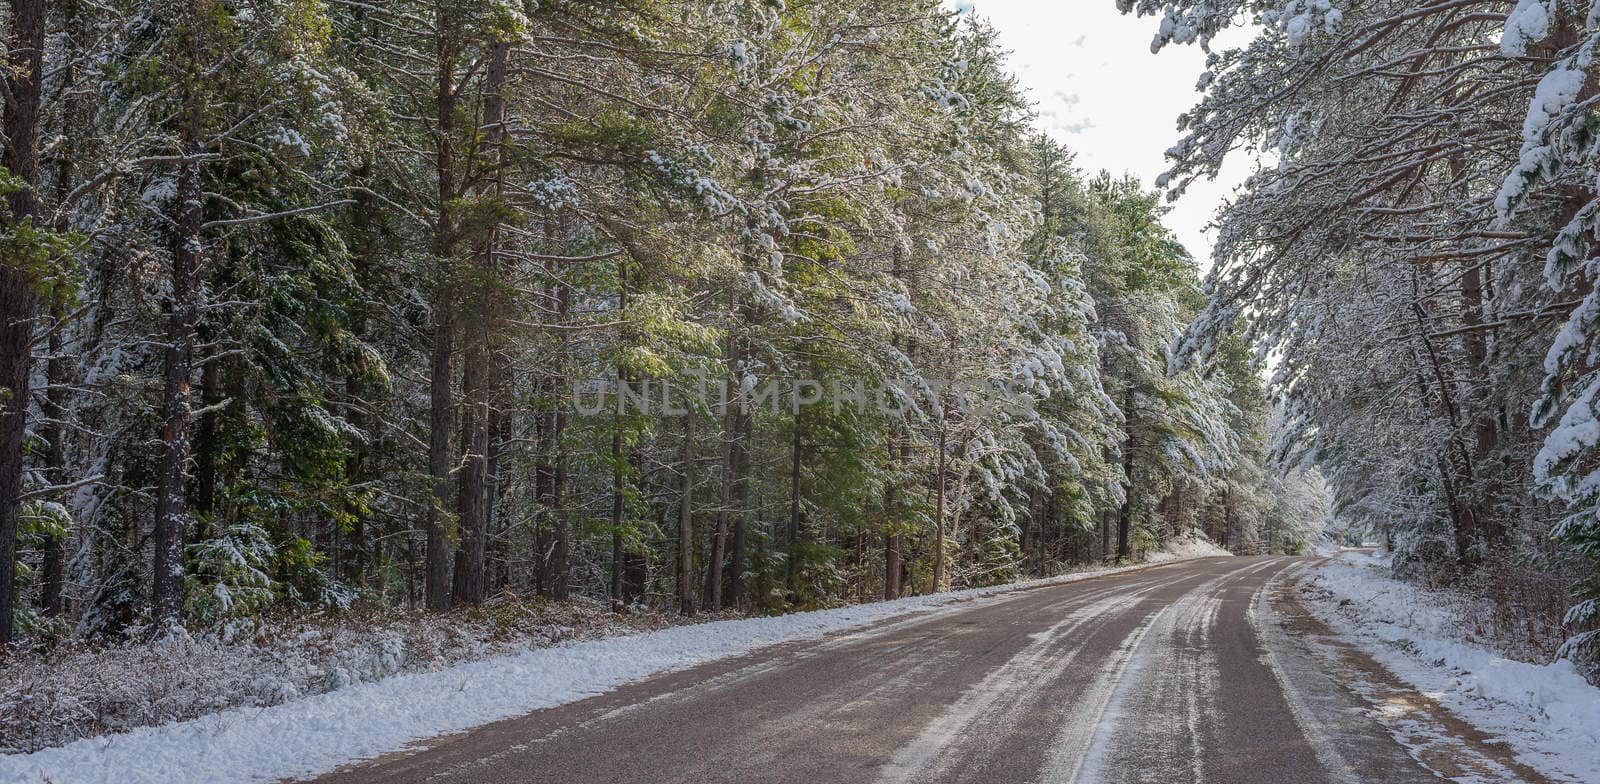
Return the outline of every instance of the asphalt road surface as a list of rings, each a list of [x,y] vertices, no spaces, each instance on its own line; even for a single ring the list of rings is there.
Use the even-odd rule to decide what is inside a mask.
[[[600,784],[661,783],[886,784],[905,782],[1043,783],[1398,784],[1441,780],[1410,757],[1360,700],[1341,687],[1286,623],[1272,598],[1275,577],[1305,562],[1289,558],[1216,558],[1019,591],[808,643],[785,646],[640,682],[603,696],[486,726],[331,774],[320,781],[342,784]]]

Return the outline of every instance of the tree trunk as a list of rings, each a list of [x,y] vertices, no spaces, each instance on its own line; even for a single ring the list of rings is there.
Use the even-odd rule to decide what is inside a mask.
[[[456,298],[450,270],[457,242],[455,222],[456,178],[453,147],[456,101],[455,86],[454,11],[449,3],[440,2],[435,6],[436,40],[436,126],[434,130],[437,200],[431,251],[441,268],[432,303],[432,346],[430,358],[430,426],[428,462],[434,497],[426,515],[425,604],[430,610],[443,611],[450,606],[451,538],[444,515],[450,501],[455,411],[453,367]]]
[[[58,296],[53,298],[51,309],[51,321],[54,331],[49,338],[49,358],[46,364],[47,389],[41,413],[46,424],[44,436],[48,442],[46,457],[47,476],[52,483],[66,484],[66,452],[65,443],[68,431],[65,425],[69,361],[63,356],[64,346],[61,334],[61,320],[64,314],[60,303],[62,299]],[[65,549],[61,536],[46,536],[43,546],[39,606],[45,617],[57,617],[62,611],[62,597],[65,579],[64,560]]]
[[[935,510],[935,555],[933,573],[933,593],[943,590],[945,562],[945,509],[947,486],[947,463],[946,446],[947,428],[941,416],[939,428]]]
[[[21,259],[0,259],[0,496],[0,646],[12,641],[16,595],[15,588],[17,529],[19,519],[24,436],[30,384],[32,331],[38,307],[37,282]],[[26,186],[7,195],[9,226],[38,219],[37,201],[39,116],[46,5],[45,0],[10,0],[10,34],[6,49],[4,127],[6,140],[0,162]]]
[[[554,498],[554,482],[555,472],[553,460],[552,435],[554,428],[554,412],[550,410],[542,410],[533,412],[536,451],[534,466],[534,487],[535,497],[541,508],[535,518],[533,534],[534,538],[534,571],[533,582],[535,593],[541,596],[548,595],[550,584],[550,553],[554,532],[555,503]],[[539,379],[535,384],[535,390],[541,398],[550,388],[549,379]]]
[[[491,279],[495,269],[496,231],[491,225],[474,260],[471,288],[473,308],[464,325],[462,395],[465,407],[463,414],[463,452],[458,499],[461,546],[456,555],[452,600],[459,605],[477,605],[483,602],[488,505],[488,460],[491,424],[490,399],[493,385],[490,368],[491,341],[497,308]],[[509,41],[494,41],[484,86],[482,125],[496,163],[503,156],[505,108],[502,92],[506,78]],[[490,194],[498,197],[498,175],[490,178]]]
[[[552,545],[549,579],[552,599],[566,600],[570,595],[572,564],[572,526],[570,517],[566,508],[564,494],[567,477],[567,463],[562,442],[566,421],[566,415],[559,410],[554,413],[553,442],[555,451],[551,489],[554,520],[554,538]]]
[[[463,453],[460,466],[457,505],[460,545],[455,554],[452,584],[452,602],[456,605],[477,605],[482,603],[486,521],[485,497],[487,472],[486,467],[488,447],[487,360],[484,344],[488,338],[482,324],[483,314],[475,314],[464,331],[466,345],[463,354],[462,395],[465,405],[461,415]]]
[[[1504,524],[1494,508],[1498,492],[1498,480],[1490,464],[1491,454],[1498,445],[1498,429],[1488,392],[1493,388],[1489,365],[1487,334],[1484,328],[1485,262],[1481,264],[1468,262],[1461,279],[1463,346],[1469,377],[1473,440],[1472,464],[1482,468],[1476,472],[1479,481],[1472,493],[1473,512],[1486,551],[1496,548],[1504,541]]]
[[[886,527],[884,534],[884,599],[889,600],[899,598],[901,591],[901,583],[902,561],[901,557],[902,537],[898,530],[898,494],[893,475],[897,470],[897,465],[908,457],[908,448],[903,439],[891,439],[889,446],[889,462],[891,474],[891,480],[886,489],[885,496]]]
[[[1232,534],[1232,505],[1231,482],[1224,485],[1223,514],[1223,521],[1219,546],[1226,550]]]
[[[693,615],[695,611],[693,591],[693,559],[694,533],[692,499],[694,464],[694,421],[696,414],[692,411],[685,416],[684,442],[681,460],[682,466],[678,528],[676,586],[680,614],[687,616]]]
[[[902,538],[899,533],[885,533],[885,576],[884,599],[891,600],[899,598],[901,594],[901,584],[902,562],[901,556]]]
[[[200,158],[203,99],[199,92],[201,58],[199,25],[203,24],[201,10],[195,6],[186,22],[184,36],[190,72],[183,76],[183,106],[179,134],[183,159],[179,164],[174,205],[170,311],[163,368],[162,445],[157,478],[157,502],[153,536],[152,610],[157,623],[175,619],[182,606],[183,577],[182,542],[190,520],[185,483],[185,473],[190,451],[191,410],[190,405],[194,345],[199,293],[199,270],[203,260],[202,229],[204,196]]]
[[[1130,541],[1134,498],[1133,475],[1135,464],[1131,438],[1124,448],[1124,467],[1126,479],[1125,498],[1119,510],[1117,520],[1117,534],[1116,557],[1120,562],[1131,558],[1131,545]]]
[[[749,412],[742,412],[738,418],[738,433],[732,448],[734,475],[734,507],[732,513],[732,542],[730,584],[730,597],[735,607],[744,607],[748,605],[747,587],[745,580],[748,558],[748,477],[751,460],[748,443],[752,429],[753,420]]]
[[[721,432],[721,473],[719,485],[719,501],[715,524],[707,557],[707,573],[702,602],[704,609],[714,612],[721,611],[723,603],[724,562],[732,512],[734,488],[738,481],[737,442],[744,399],[742,383],[742,367],[738,350],[734,346],[737,337],[730,336],[726,364],[736,392],[724,403]]]
[[[201,262],[201,189],[197,162],[193,159],[182,162],[179,174],[171,282],[172,303],[168,321],[162,408],[162,445],[158,476],[152,601],[155,619],[163,621],[175,618],[182,605],[182,542],[190,517],[185,491],[185,470],[189,455],[191,416],[190,404],[194,335],[197,312],[198,268]],[[194,156],[200,153],[194,134],[185,133],[185,149]]]
[[[722,564],[726,554],[726,543],[728,539],[728,508],[733,502],[733,440],[730,436],[733,425],[733,401],[727,411],[723,411],[722,442],[722,476],[717,483],[717,526],[710,536],[710,552],[706,556],[706,589],[701,599],[703,607],[715,614],[722,612]]]
[[[360,291],[371,291],[376,285],[372,278],[377,259],[374,222],[372,218],[378,208],[377,200],[364,190],[356,193],[348,215],[354,237],[351,259],[355,282]],[[350,556],[342,567],[345,578],[363,582],[369,557],[364,531],[367,513],[363,503],[348,503],[344,511],[351,518],[355,541]],[[348,419],[354,429],[362,433],[369,433],[372,424],[369,417],[370,395],[365,379],[366,369],[359,367],[345,377],[345,396],[349,404]],[[346,475],[348,484],[355,487],[369,481],[367,462],[372,444],[366,439],[352,437],[349,441],[350,456],[347,462]],[[350,305],[350,329],[355,339],[364,342],[372,338],[368,323],[368,306],[360,300]],[[352,171],[354,182],[365,184],[371,178],[371,163],[365,162]]]
[[[1040,492],[1038,488],[1028,487],[1026,518],[1019,529],[1018,550],[1022,560],[1022,570],[1025,575],[1033,574],[1031,551],[1038,537],[1033,531],[1040,518],[1042,503],[1039,498]]]
[[[491,595],[507,589],[509,577],[507,564],[509,560],[508,544],[500,514],[500,496],[503,485],[500,480],[501,458],[504,451],[507,429],[506,402],[504,398],[504,387],[507,370],[500,352],[495,350],[491,357],[491,372],[494,388],[490,413],[489,452],[486,463],[485,518],[489,551],[486,555],[485,577],[486,589]]]
[[[454,413],[452,366],[453,320],[450,312],[453,307],[452,297],[447,285],[441,284],[434,300],[433,335],[430,375],[430,414],[429,471],[434,487],[434,497],[426,515],[425,602],[428,609],[438,611],[448,609],[450,601],[451,542],[443,514],[450,492],[450,475],[452,451],[451,435]]]
[[[46,368],[47,387],[42,411],[49,448],[46,457],[46,471],[51,483],[67,484],[68,387],[73,365],[64,354],[66,347],[63,319],[65,315],[64,303],[70,286],[58,280],[50,305],[51,334],[48,344],[49,358]],[[76,170],[83,135],[87,133],[89,118],[84,116],[78,72],[79,38],[89,34],[81,22],[77,3],[70,0],[61,4],[64,26],[61,80],[63,131],[56,153],[55,198],[59,204],[76,182]],[[44,542],[39,607],[47,618],[61,615],[65,573],[65,547],[61,537],[48,536]],[[70,212],[61,211],[52,229],[63,234],[69,227]]]
[[[786,532],[786,539],[788,547],[788,556],[786,560],[786,570],[790,591],[796,590],[795,581],[798,576],[799,545],[801,534],[801,479],[803,459],[802,444],[801,416],[798,408],[794,414],[791,450],[790,487],[789,515]]]
[[[626,556],[622,529],[624,506],[624,477],[622,465],[622,434],[616,431],[611,438],[611,457],[613,464],[612,478],[610,523],[612,532],[610,562],[609,588],[608,594],[615,607],[621,607],[623,600],[623,587],[626,567],[625,560]]]
[[[623,599],[623,586],[625,566],[625,553],[622,529],[622,480],[621,471],[622,439],[620,432],[612,434],[611,453],[613,464],[612,512],[611,519],[612,530],[611,553],[611,566],[609,594],[614,606],[621,607]]]

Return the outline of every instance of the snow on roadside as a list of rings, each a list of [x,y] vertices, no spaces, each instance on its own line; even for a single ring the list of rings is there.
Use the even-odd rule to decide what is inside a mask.
[[[1070,582],[1146,566],[1087,571],[1041,580],[767,618],[753,618],[674,627],[640,634],[560,645],[468,663],[433,672],[394,676],[262,709],[236,708],[185,721],[84,740],[31,753],[0,756],[0,783],[28,782],[206,784],[218,782],[266,782],[319,775],[343,764],[400,749],[410,743],[594,696],[653,674],[680,669],[782,643],[809,640],[886,619],[1031,586]]]
[[[1386,559],[1357,552],[1347,552],[1309,572],[1301,582],[1301,597],[1312,611],[1394,674],[1477,728],[1506,740],[1521,762],[1554,779],[1600,783],[1600,690],[1588,684],[1568,660],[1541,665],[1512,661],[1467,640],[1463,611],[1451,597],[1390,578]]]
[[[1161,550],[1151,554],[1146,559],[1146,563],[1160,563],[1197,558],[1234,555],[1233,553],[1215,544],[1201,532],[1197,530],[1174,538]]]
[[[257,627],[232,634],[172,632],[153,642],[135,627],[122,639],[72,638],[38,649],[8,652],[0,666],[0,755],[27,753],[88,738],[191,719],[231,708],[259,709],[398,675],[437,671],[459,664],[565,643],[654,630],[688,622],[672,613],[635,609],[625,613],[613,612],[605,603],[589,599],[557,601],[501,595],[475,610],[446,613],[417,613],[398,608],[360,608],[340,614],[277,614],[259,619]]]

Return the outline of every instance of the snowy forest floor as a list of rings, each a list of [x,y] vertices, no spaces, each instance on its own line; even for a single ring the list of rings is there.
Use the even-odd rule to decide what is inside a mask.
[[[654,630],[684,623],[716,620],[732,614],[686,619],[674,613],[646,611],[612,612],[605,603],[584,599],[562,602],[501,596],[477,610],[432,614],[401,610],[352,612],[337,616],[264,620],[253,631],[229,636],[172,634],[153,642],[131,641],[105,645],[79,641],[18,654],[0,670],[0,754],[26,752],[146,726],[181,721],[232,708],[263,708],[400,674],[438,671],[458,664],[560,644]]]
[[[1460,592],[1426,589],[1390,577],[1388,557],[1348,550],[1304,574],[1298,585],[1298,599],[1341,638],[1367,654],[1391,675],[1497,743],[1509,746],[1517,761],[1557,781],[1600,782],[1600,690],[1588,684],[1569,660],[1542,663],[1526,642],[1490,623],[1487,602]],[[1430,733],[1404,700],[1382,698],[1387,689],[1381,677],[1351,685],[1380,707],[1378,719],[1420,759],[1454,742]],[[1458,781],[1497,781],[1497,776],[1464,774]],[[1324,649],[1331,661],[1337,650]]]

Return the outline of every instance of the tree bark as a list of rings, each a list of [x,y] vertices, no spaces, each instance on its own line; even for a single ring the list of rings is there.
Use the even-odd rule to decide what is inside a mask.
[[[450,606],[451,538],[444,515],[450,502],[453,434],[455,415],[453,362],[457,299],[450,269],[457,245],[454,204],[457,195],[454,153],[454,118],[457,100],[455,92],[455,12],[450,4],[442,1],[435,5],[436,87],[436,112],[434,133],[437,202],[431,250],[441,268],[432,301],[432,346],[430,356],[430,425],[428,464],[434,496],[426,514],[425,603],[429,610],[444,611]]]
[[[553,416],[553,472],[551,486],[551,508],[554,519],[554,532],[549,573],[551,598],[565,600],[570,597],[571,577],[572,527],[570,517],[565,506],[564,494],[567,477],[567,462],[562,443],[566,421],[566,415],[558,409]]]
[[[38,304],[37,282],[26,266],[26,259],[0,259],[0,496],[0,646],[13,639],[13,617],[17,599],[15,589],[17,530],[19,521],[23,448],[32,359],[30,345]],[[4,128],[6,140],[0,162],[24,186],[7,195],[9,214],[6,219],[10,226],[37,220],[39,208],[35,189],[39,180],[39,117],[46,0],[10,0],[10,31],[5,62]]]
[[[467,345],[463,354],[462,395],[466,405],[461,415],[463,452],[459,474],[457,505],[460,544],[455,554],[452,584],[452,602],[456,605],[478,605],[483,601],[486,518],[485,500],[488,444],[487,365],[483,343],[486,339],[479,314],[464,331]]]
[[[48,344],[49,359],[46,366],[47,387],[41,413],[45,421],[45,436],[49,444],[46,460],[47,475],[53,483],[66,484],[69,390],[72,364],[64,354],[66,346],[63,324],[66,287],[58,280],[50,305],[51,334]],[[88,34],[81,22],[77,1],[69,0],[61,4],[65,30],[61,72],[62,116],[65,125],[56,155],[55,200],[59,203],[75,184],[77,164],[89,120],[84,114],[79,87],[79,38]],[[44,542],[39,606],[45,617],[56,617],[62,613],[65,578],[65,549],[63,537],[48,536]],[[70,212],[63,210],[57,216],[53,230],[63,234],[69,227]]]
[[[1473,464],[1480,467],[1477,486],[1473,488],[1472,498],[1473,514],[1486,550],[1492,551],[1504,541],[1504,526],[1494,507],[1499,488],[1490,461],[1491,454],[1498,445],[1498,429],[1488,392],[1493,388],[1490,375],[1487,331],[1483,330],[1485,294],[1485,263],[1468,262],[1461,279],[1463,347],[1469,374],[1469,399],[1472,404]]]
[[[625,551],[622,530],[623,504],[622,439],[621,432],[615,432],[611,440],[611,456],[613,463],[611,525],[612,530],[611,553],[611,566],[609,595],[614,605],[620,607],[623,600],[623,586],[625,567]],[[620,422],[614,426],[620,427]]]
[[[551,415],[551,436],[548,458],[551,462],[551,509],[554,525],[549,574],[551,597],[561,600],[569,598],[572,579],[572,563],[573,535],[571,518],[565,504],[568,464],[564,441],[567,414],[561,406],[567,390],[567,381],[563,374],[567,365],[566,333],[563,332],[555,363],[558,370],[552,379],[556,394],[555,409]],[[570,289],[557,283],[552,293],[556,321],[563,324],[571,311],[572,302]],[[555,271],[553,266],[547,266],[547,271],[553,278]]]
[[[748,558],[747,516],[748,502],[748,475],[751,461],[748,444],[753,422],[751,414],[747,411],[741,411],[736,419],[736,434],[731,449],[733,473],[732,546],[729,582],[729,596],[735,607],[747,607],[747,587],[744,580]]]
[[[1126,481],[1125,498],[1118,512],[1117,525],[1117,539],[1116,556],[1119,561],[1131,559],[1131,535],[1134,495],[1133,482],[1133,474],[1135,466],[1133,445],[1131,437],[1124,447],[1124,466]]]
[[[721,431],[721,472],[719,486],[719,501],[715,524],[708,553],[706,582],[702,600],[704,608],[713,612],[719,612],[723,606],[724,565],[730,528],[735,485],[740,481],[737,452],[745,399],[743,386],[744,360],[743,344],[739,335],[729,334],[725,350],[725,365],[733,388],[724,403]],[[731,321],[736,319],[742,312],[730,292],[729,315]],[[736,564],[734,572],[740,571],[743,564]]]
[[[466,408],[463,414],[463,453],[458,500],[461,547],[457,553],[453,586],[455,604],[477,605],[483,602],[488,505],[488,465],[492,416],[491,342],[497,311],[493,286],[497,233],[491,225],[474,260],[472,286],[474,307],[464,327],[462,395]],[[498,169],[504,154],[505,101],[503,97],[510,43],[496,40],[491,43],[490,61],[485,75],[482,123],[496,174],[490,178],[489,195],[498,198],[500,194]]]
[[[680,614],[687,616],[694,615],[695,603],[693,593],[693,557],[694,535],[692,495],[694,468],[694,421],[696,414],[692,411],[685,416],[684,441],[681,460],[682,466],[678,527],[676,589]]]
[[[348,214],[354,240],[351,257],[354,279],[360,291],[372,291],[376,285],[372,278],[377,259],[374,215],[378,208],[377,200],[364,190],[356,193]],[[370,555],[367,551],[365,535],[366,511],[361,503],[349,503],[345,510],[352,520],[354,546],[348,560],[340,566],[346,578],[362,583]],[[362,433],[370,432],[369,401],[371,394],[365,379],[366,368],[359,367],[345,377],[345,394],[349,407],[348,418],[353,428]],[[349,442],[350,456],[346,465],[346,480],[351,486],[363,484],[369,480],[368,458],[372,445],[367,439],[351,438]],[[357,340],[365,342],[372,337],[369,325],[369,307],[364,301],[358,300],[350,305],[350,330]],[[352,171],[354,182],[365,184],[371,177],[371,162],[364,162]]]
[[[186,495],[185,474],[190,452],[193,354],[200,290],[199,272],[203,259],[202,223],[204,198],[200,157],[204,152],[200,142],[204,98],[200,94],[202,60],[200,36],[205,14],[197,0],[185,22],[183,37],[188,59],[183,84],[179,136],[183,159],[179,164],[174,205],[170,311],[167,330],[167,344],[163,363],[162,444],[157,479],[157,502],[153,536],[152,610],[156,623],[174,620],[182,608],[183,578],[182,542],[191,518]]]
[[[1473,545],[1477,538],[1477,520],[1475,512],[1467,497],[1474,483],[1471,456],[1462,438],[1461,411],[1438,350],[1429,335],[1428,316],[1417,273],[1413,272],[1412,284],[1414,299],[1412,309],[1417,325],[1417,336],[1437,385],[1439,402],[1450,426],[1444,454],[1440,456],[1439,469],[1448,512],[1451,518],[1457,561],[1464,563],[1472,560]],[[1424,391],[1429,389],[1419,366],[1418,377]]]
[[[786,532],[786,541],[788,548],[788,555],[786,559],[786,572],[791,591],[796,589],[795,583],[799,572],[799,548],[802,526],[801,481],[803,462],[802,419],[799,409],[795,411],[792,425],[793,429],[791,448],[790,487],[789,515]]]
[[[443,514],[449,496],[452,447],[451,433],[454,416],[452,357],[454,322],[451,311],[455,305],[447,284],[440,284],[433,303],[433,344],[430,360],[430,434],[428,456],[429,473],[434,483],[434,497],[426,515],[425,603],[428,609],[438,611],[448,609],[450,601],[451,542]]]
[[[504,396],[507,371],[502,354],[497,350],[492,352],[490,361],[493,389],[491,396],[489,439],[489,451],[486,462],[485,517],[487,531],[485,577],[486,590],[492,594],[506,590],[508,582],[508,544],[500,514],[500,496],[503,485],[500,478],[501,458],[504,452],[508,420]]]
[[[945,506],[947,487],[947,466],[946,445],[947,429],[945,423],[941,415],[939,429],[938,448],[939,452],[937,466],[935,510],[935,554],[933,574],[933,593],[943,590],[944,582],[945,556]]]
[[[901,586],[900,577],[902,569],[901,556],[901,536],[896,533],[885,533],[885,576],[884,599],[891,600],[899,598],[901,594]]]
[[[723,444],[723,466],[719,496],[723,500],[718,511],[707,557],[706,577],[702,600],[703,608],[712,612],[720,612],[723,606],[723,588],[724,564],[729,527],[729,513],[728,506],[731,495],[732,470],[731,455],[731,442],[725,434]]]

